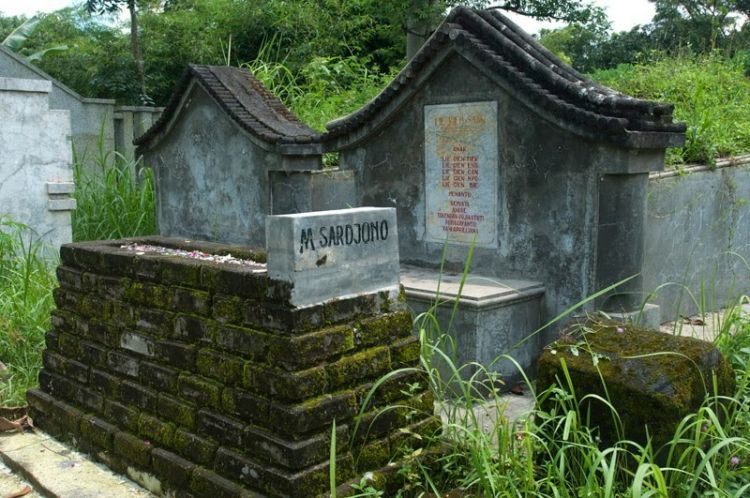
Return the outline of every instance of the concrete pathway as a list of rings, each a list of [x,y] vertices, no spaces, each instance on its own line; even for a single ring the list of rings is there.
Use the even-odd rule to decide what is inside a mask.
[[[91,461],[81,454],[58,442],[42,432],[0,433],[0,457],[5,464],[0,469],[0,498],[22,489],[28,484],[22,481],[20,477],[26,478],[33,488],[33,493],[24,496],[36,497],[73,498],[148,498],[154,496],[131,481],[108,470],[104,467]],[[11,473],[9,467],[16,473]]]

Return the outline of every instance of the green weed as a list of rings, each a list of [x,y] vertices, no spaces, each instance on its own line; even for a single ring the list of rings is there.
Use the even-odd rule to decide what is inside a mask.
[[[667,164],[697,163],[714,165],[716,158],[742,154],[750,152],[750,121],[747,116],[750,105],[750,80],[745,75],[747,68],[747,54],[741,53],[733,58],[727,58],[718,54],[670,57],[640,65],[621,65],[614,69],[597,71],[592,76],[598,82],[631,96],[673,103],[675,107],[674,120],[688,123],[687,142],[684,147],[668,150]]]
[[[44,335],[49,327],[50,313],[53,308],[52,289],[57,285],[53,270],[56,261],[46,259],[45,248],[35,241],[33,232],[27,227],[0,217],[0,361],[7,367],[0,371],[0,405],[9,406],[25,404],[25,391],[37,384],[37,376],[42,363],[41,354],[44,344]]]

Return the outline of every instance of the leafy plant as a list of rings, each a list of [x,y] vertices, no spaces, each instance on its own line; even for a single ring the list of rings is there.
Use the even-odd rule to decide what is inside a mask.
[[[44,334],[49,327],[50,313],[53,308],[52,289],[57,285],[53,271],[55,261],[35,239],[35,234],[26,226],[0,216],[0,363],[5,364],[5,369],[0,370],[0,405],[12,406],[25,404],[25,390],[36,385],[38,373],[41,366],[41,354],[44,344]]]

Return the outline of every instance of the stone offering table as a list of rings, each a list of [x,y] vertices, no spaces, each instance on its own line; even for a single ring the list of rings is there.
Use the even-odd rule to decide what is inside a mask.
[[[336,283],[331,269],[326,281],[347,298],[294,304],[297,273],[286,274],[286,280],[270,277],[264,263],[223,263],[120,247],[130,240],[63,245],[52,330],[47,335],[40,389],[29,391],[28,398],[35,424],[56,437],[72,440],[115,470],[185,496],[315,496],[329,489],[329,455],[332,424],[336,420],[338,483],[386,464],[406,441],[402,427],[415,431],[433,423],[431,396],[423,379],[413,372],[393,376],[364,408],[363,402],[374,381],[397,368],[418,366],[419,342],[412,334],[412,321],[397,293],[398,269],[387,279],[354,294]],[[156,237],[135,242],[261,261],[265,254],[245,248]],[[325,226],[357,223],[361,217],[375,216],[394,224],[391,235],[396,235],[394,210],[355,210],[314,218]],[[349,271],[338,249],[353,250],[353,246],[332,246],[324,255],[316,239],[316,249],[310,248],[313,263],[327,254],[331,265],[339,260],[339,273],[346,277]],[[301,231],[311,226],[281,222],[290,231],[276,234],[299,242]],[[392,403],[403,407],[375,418],[381,408]],[[364,410],[358,433],[353,435],[354,420]],[[362,256],[356,265],[365,272],[368,258]],[[367,276],[362,274],[359,285],[366,286]],[[269,266],[273,268],[274,254],[269,254]]]

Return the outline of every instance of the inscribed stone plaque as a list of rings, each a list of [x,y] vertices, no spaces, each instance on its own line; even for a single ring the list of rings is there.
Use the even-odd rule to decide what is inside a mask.
[[[336,298],[342,298],[385,290],[397,293],[399,284],[399,264],[398,237],[395,208],[376,208],[369,207],[273,216],[266,217],[266,238],[268,275],[272,278],[293,283],[292,305],[305,306]]]
[[[498,169],[497,102],[468,103],[425,106],[425,179],[426,219],[425,240],[443,242],[447,239],[450,243],[470,244],[476,236],[475,244],[479,246],[497,246],[497,179]]]

